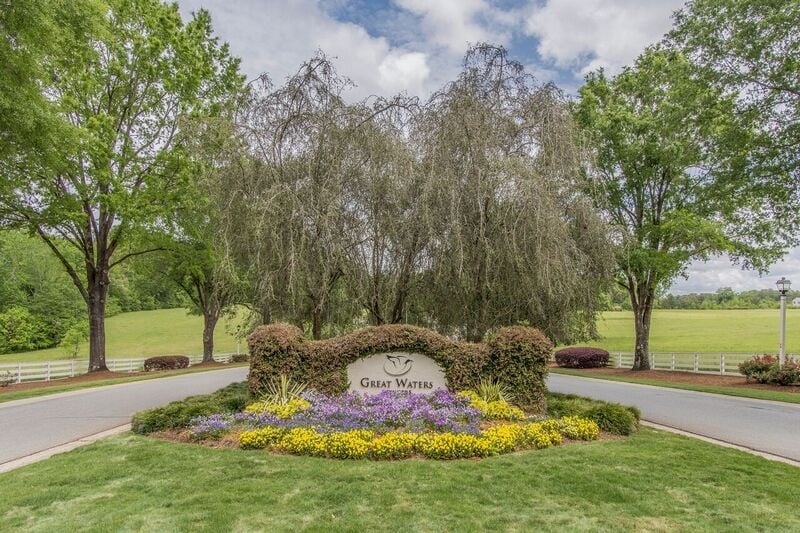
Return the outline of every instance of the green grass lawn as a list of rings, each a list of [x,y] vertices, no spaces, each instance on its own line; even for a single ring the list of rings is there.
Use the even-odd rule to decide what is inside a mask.
[[[187,355],[202,354],[202,336],[203,324],[202,317],[190,314],[184,309],[159,310],[125,313],[109,317],[106,322],[107,358],[141,357],[159,355]],[[0,362],[39,361],[65,360],[67,356],[60,347],[29,352],[0,355]],[[215,351],[222,353],[227,352],[235,352],[237,345],[235,337],[227,331],[228,319],[224,318],[219,321],[215,335]],[[84,344],[81,353],[87,354],[82,358],[88,358],[88,344]],[[246,342],[242,341],[242,350],[246,350]]]
[[[0,529],[10,531],[293,531],[497,531],[577,531],[781,531],[800,530],[796,493],[800,480],[800,469],[684,437],[646,429],[627,439],[569,445],[478,460],[434,461],[413,460],[385,462],[331,460],[177,444],[124,434],[0,476]]]
[[[778,310],[656,310],[653,317],[651,347],[652,351],[675,352],[775,352],[777,348],[778,326]],[[172,354],[198,354],[202,352],[202,317],[188,314],[184,308],[119,314],[107,320],[107,353],[110,358],[137,357]],[[633,348],[633,318],[631,312],[604,312],[598,324],[603,339],[589,343],[613,351],[631,352]],[[60,348],[30,352],[0,355],[0,362],[39,361],[65,359],[66,355]],[[787,344],[789,352],[800,353],[800,309],[789,309],[787,321]],[[236,351],[236,339],[227,330],[228,320],[222,319],[216,329],[216,349],[220,352]]]
[[[778,348],[779,311],[766,309],[762,310],[655,310],[653,314],[650,345],[651,350],[657,352],[681,352],[776,353]],[[632,352],[634,347],[634,333],[633,316],[630,311],[604,312],[598,324],[602,339],[586,344],[605,348],[610,351]],[[800,309],[787,309],[787,350],[791,353],[800,353]]]

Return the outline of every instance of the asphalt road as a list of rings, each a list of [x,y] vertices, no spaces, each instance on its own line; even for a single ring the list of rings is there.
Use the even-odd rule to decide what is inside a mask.
[[[137,411],[158,406],[193,395],[210,393],[228,384],[245,380],[248,370],[247,366],[228,369],[211,371],[89,389],[39,398],[0,403],[0,464],[126,424]]]
[[[644,420],[790,459],[800,462],[800,404],[795,404],[758,400],[658,387],[592,379],[555,374],[549,374],[547,387],[554,392],[570,393],[635,406],[640,409]]]
[[[135,412],[160,405],[192,395],[209,393],[228,384],[246,379],[248,368],[235,368],[104,387],[0,404],[0,464],[126,424]],[[755,400],[672,389],[551,374],[548,379],[548,387],[553,391],[571,393],[640,407],[645,420],[764,452],[800,461],[800,405]]]

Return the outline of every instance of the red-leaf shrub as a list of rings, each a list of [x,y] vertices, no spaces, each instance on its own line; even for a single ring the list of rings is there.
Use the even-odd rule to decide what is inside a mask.
[[[590,347],[573,347],[559,350],[555,353],[555,359],[558,366],[569,368],[594,368],[607,366],[609,359],[609,352],[602,349]]]
[[[189,366],[190,360],[188,356],[159,356],[146,359],[144,363],[144,371],[159,370],[168,370],[186,368]]]
[[[747,378],[747,381],[754,380],[759,383],[770,383],[770,372],[773,366],[777,366],[778,360],[774,356],[766,355],[756,356],[749,360],[739,363],[739,372]]]

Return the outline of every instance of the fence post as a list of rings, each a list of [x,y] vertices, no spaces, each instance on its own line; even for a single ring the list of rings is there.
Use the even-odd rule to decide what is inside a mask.
[[[671,363],[670,368],[673,372],[675,370],[675,366],[676,358],[674,351],[672,354],[671,352]]]
[[[74,377],[75,373],[75,362],[76,361],[72,360],[70,362],[70,377]]]
[[[51,363],[48,361],[46,365],[46,381],[50,381],[51,379]]]
[[[699,355],[700,354],[696,353],[694,355],[694,372],[698,372],[699,368]]]
[[[17,365],[17,378],[16,382],[17,384],[21,383],[21,377],[22,365],[23,364],[19,363]]]
[[[617,368],[621,368],[622,366],[622,352],[620,352],[618,353],[617,364]]]
[[[725,366],[726,366],[725,358],[725,354],[721,352],[720,357],[720,372],[723,376],[724,375],[726,370]]]

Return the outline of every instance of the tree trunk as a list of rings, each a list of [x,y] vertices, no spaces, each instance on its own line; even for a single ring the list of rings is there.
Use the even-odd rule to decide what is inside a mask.
[[[90,292],[88,305],[89,321],[89,372],[109,370],[106,365],[105,342],[105,312],[107,289],[107,285],[102,283],[97,283],[89,285]]]
[[[270,303],[266,302],[262,304],[261,309],[262,324],[267,325],[272,322],[271,312],[271,308]]]
[[[204,312],[203,348],[203,363],[209,362],[213,362],[214,334],[215,328],[219,317],[219,313]]]
[[[643,298],[640,297],[640,301],[634,306],[635,324],[635,346],[633,370],[649,370],[651,366],[649,354],[649,342],[652,308],[652,299],[647,295]]]
[[[322,312],[316,308],[312,310],[312,336],[314,340],[320,340],[322,336],[322,325],[323,327]]]

